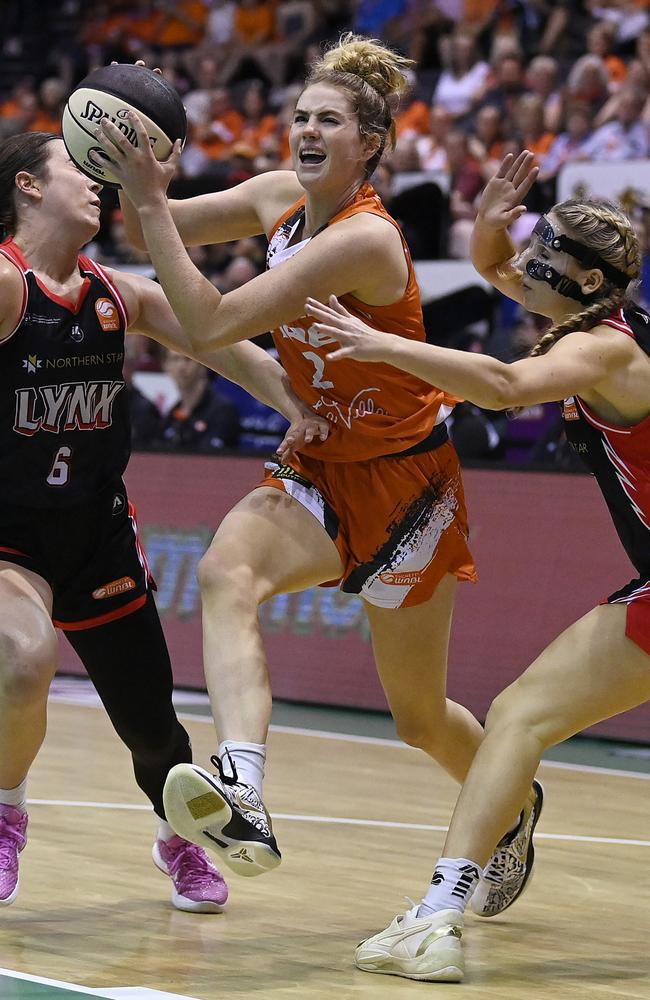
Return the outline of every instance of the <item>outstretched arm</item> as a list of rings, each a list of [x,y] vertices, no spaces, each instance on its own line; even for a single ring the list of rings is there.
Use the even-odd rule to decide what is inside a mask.
[[[416,376],[459,398],[466,399],[486,409],[500,410],[559,400],[595,388],[614,372],[629,362],[632,348],[626,335],[615,336],[609,327],[596,328],[588,333],[579,332],[558,341],[548,354],[507,364],[489,356],[439,347],[411,340],[375,329],[350,314],[333,296],[327,305],[308,299],[305,310],[316,320],[315,331],[338,340],[342,347],[327,355],[330,362],[347,357],[358,361],[387,363]]]

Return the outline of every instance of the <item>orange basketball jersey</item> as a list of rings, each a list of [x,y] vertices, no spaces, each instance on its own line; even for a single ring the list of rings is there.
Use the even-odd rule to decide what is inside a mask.
[[[418,378],[386,364],[368,364],[345,358],[340,361],[328,361],[326,355],[335,348],[337,342],[316,333],[311,317],[301,316],[273,331],[275,345],[295,392],[308,405],[331,422],[332,426],[328,440],[303,447],[304,454],[326,461],[362,461],[410,449],[426,438],[436,424],[444,420],[457,400]],[[390,217],[372,186],[366,183],[340,212],[330,220],[329,225],[363,212],[379,215],[392,223],[400,233],[408,266],[408,282],[403,297],[393,304],[382,306],[367,305],[349,293],[341,297],[341,302],[350,312],[377,329],[421,342],[425,341],[420,295],[407,245],[396,222]],[[304,198],[290,207],[278,221],[271,232],[267,256],[267,268],[279,266],[307,245],[312,237],[288,246],[304,214]],[[372,247],[359,249],[371,257]]]

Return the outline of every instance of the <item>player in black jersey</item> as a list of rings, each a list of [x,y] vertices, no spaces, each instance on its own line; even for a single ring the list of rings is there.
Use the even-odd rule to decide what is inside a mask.
[[[473,234],[472,257],[477,270],[503,293],[552,322],[527,359],[507,365],[491,357],[410,342],[372,329],[351,315],[333,298],[327,306],[311,301],[306,304],[321,334],[336,337],[341,345],[329,358],[351,357],[360,361],[387,362],[490,410],[518,408],[549,401],[561,401],[567,436],[599,483],[621,541],[634,567],[635,578],[562,633],[492,705],[486,723],[486,734],[463,785],[443,852],[424,900],[357,948],[356,963],[366,971],[453,982],[463,977],[461,938],[464,908],[471,896],[473,910],[486,917],[513,903],[527,883],[532,861],[532,835],[541,807],[541,785],[526,799],[544,750],[605,719],[641,704],[650,698],[650,316],[628,299],[628,285],[640,276],[639,242],[630,222],[617,206],[605,201],[571,200],[559,204],[536,224],[527,249],[517,256],[507,228],[525,211],[522,201],[537,176],[532,154],[525,150],[519,157],[507,156],[483,193]],[[495,844],[500,846],[486,869]]]
[[[146,334],[172,349],[191,354],[189,344],[158,284],[145,278],[104,268],[78,252],[99,230],[99,185],[84,176],[70,160],[59,137],[41,132],[8,138],[0,147],[0,223],[5,239],[0,245],[0,906],[12,903],[18,891],[18,856],[26,841],[26,777],[45,735],[47,695],[57,664],[58,649],[55,626],[63,630],[83,662],[120,737],[131,751],[137,783],[152,802],[159,824],[152,856],[157,867],[172,878],[172,903],[181,910],[220,911],[227,896],[226,882],[201,849],[176,836],[165,820],[161,789],[171,766],[191,760],[190,742],[172,707],[172,669],[155,605],[147,562],[137,538],[135,515],[121,478],[130,452],[129,412],[122,368],[126,330]],[[198,358],[283,413],[306,439],[326,432],[326,423],[304,412],[286,389],[285,372],[265,351],[246,343]]]

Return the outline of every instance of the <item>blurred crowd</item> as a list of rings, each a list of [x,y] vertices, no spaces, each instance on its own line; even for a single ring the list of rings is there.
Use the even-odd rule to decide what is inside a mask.
[[[525,242],[536,218],[556,201],[558,176],[564,165],[586,161],[615,164],[646,159],[650,152],[650,4],[644,0],[331,0],[93,0],[11,0],[0,7],[0,138],[24,130],[58,131],[67,94],[90,71],[113,60],[157,65],[181,94],[188,113],[189,136],[171,193],[177,198],[222,189],[266,170],[290,167],[287,136],[294,106],[310,62],[346,29],[382,39],[412,59],[408,91],[397,115],[397,145],[383,160],[372,180],[392,214],[401,222],[415,260],[466,260],[478,196],[504,154],[526,147],[535,153],[540,169],[518,236]],[[285,422],[223,379],[215,379],[193,362],[162,356],[138,337],[129,357],[137,447],[211,451],[232,449],[273,451]],[[424,313],[429,340],[491,354],[508,360],[525,354],[538,335],[541,323],[479,285],[426,303]],[[562,439],[555,406],[539,407],[515,420],[463,404],[454,415],[452,434],[464,459],[536,463],[573,470],[576,462]],[[226,246],[192,249],[195,262],[224,292],[239,286],[264,269],[264,242],[253,239]],[[128,245],[114,192],[105,191],[100,234],[89,252],[104,262],[147,269],[148,257]],[[650,260],[650,192],[628,188],[624,200]],[[648,265],[638,293],[646,305],[650,297]],[[259,341],[271,350],[270,337]]]

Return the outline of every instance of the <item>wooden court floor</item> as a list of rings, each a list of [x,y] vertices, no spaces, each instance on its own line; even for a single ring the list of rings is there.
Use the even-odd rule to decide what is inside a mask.
[[[0,910],[0,968],[99,990],[139,986],[201,1000],[264,998],[271,1000],[369,1000],[433,995],[488,1000],[624,1000],[648,1000],[650,993],[650,776],[542,765],[546,807],[539,827],[537,871],[527,894],[506,915],[486,922],[469,916],[466,931],[467,978],[462,985],[425,984],[362,973],[351,964],[354,945],[405,908],[404,895],[420,898],[439,852],[455,795],[455,785],[420,753],[394,744],[281,731],[271,733],[266,798],[285,859],[277,871],[256,879],[229,878],[231,896],[225,913],[214,915],[185,914],[171,908],[168,881],[149,860],[155,824],[131,776],[130,760],[98,708],[52,704],[48,737],[30,779],[30,840],[22,856],[20,894],[13,906]],[[213,748],[212,727],[203,721],[189,720],[197,761],[205,763]],[[1,1000],[37,996],[19,991],[16,980],[0,978]],[[62,989],[47,1000],[65,1000]]]

